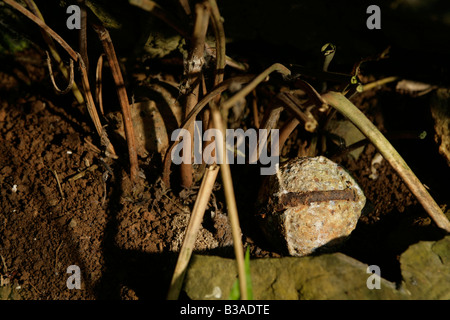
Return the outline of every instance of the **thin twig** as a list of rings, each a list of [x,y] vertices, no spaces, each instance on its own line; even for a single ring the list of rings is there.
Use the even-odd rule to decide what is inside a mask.
[[[215,89],[214,89],[195,106],[186,118],[182,127],[183,129],[187,129],[198,113],[202,108],[219,94],[226,90],[232,83],[245,83],[250,81],[250,83],[223,104],[221,109],[228,109],[234,105],[238,101],[242,99],[256,87],[260,83],[266,79],[269,74],[276,71],[288,76],[290,72],[287,68],[280,64],[276,63],[257,76],[250,80],[249,76],[242,76],[230,79],[223,82]],[[166,187],[170,188],[170,167],[172,152],[173,148],[179,143],[179,137],[177,137],[174,143],[167,149],[164,161],[163,181]]]
[[[66,180],[68,181],[75,181],[85,176],[87,172],[93,171],[97,169],[99,167],[95,164],[88,167],[88,168],[83,171],[78,173],[71,177]]]
[[[214,86],[216,86],[223,81],[224,75],[224,71],[226,64],[226,39],[222,20],[217,4],[215,0],[209,0],[209,4],[210,8],[212,25],[213,26],[216,42],[216,65],[214,82]],[[221,99],[219,95],[214,102],[218,104],[218,100]]]
[[[367,84],[362,85],[362,87],[361,91],[367,91],[372,89],[383,85],[392,82],[397,81],[399,78],[395,76],[391,76],[391,77],[384,78]]]
[[[129,0],[130,4],[137,6],[144,10],[149,12],[166,23],[182,36],[183,38],[188,39],[190,38],[190,34],[186,30],[177,20],[155,2],[150,0]],[[227,65],[236,69],[244,71],[248,71],[248,67],[246,64],[238,62],[227,56],[225,56],[226,62]],[[207,53],[214,57],[216,56],[214,50],[205,42],[205,49]]]
[[[99,38],[102,43],[106,56],[108,60],[113,77],[116,87],[117,93],[121,107],[124,124],[125,134],[128,147],[130,167],[130,175],[131,181],[135,182],[138,176],[138,166],[137,153],[134,130],[131,118],[131,111],[125,86],[120,68],[111,38],[107,29],[99,25],[93,25],[94,29],[98,34]]]
[[[92,151],[98,154],[102,154],[102,151],[96,146],[91,142],[85,138],[84,140],[88,146],[91,150]],[[106,151],[105,154],[108,157],[114,159],[118,159],[118,156],[114,154],[108,153],[110,152]]]
[[[204,110],[202,115],[203,127],[209,129],[211,124],[210,117],[210,111],[211,110],[207,109],[205,110]],[[206,96],[208,93],[208,89],[206,83],[205,76],[206,75],[202,74],[202,96]],[[215,97],[220,99],[220,95],[219,95]]]
[[[93,122],[97,132],[100,137],[102,133],[102,128],[100,120],[97,113],[90,89],[88,77],[83,61],[78,53],[71,48],[58,34],[45,24],[43,20],[39,18],[19,4],[12,0],[4,0],[4,2],[8,4],[23,14],[35,23],[42,29],[46,32],[63,47],[73,60],[79,62],[82,76],[82,81],[83,87],[86,97],[86,103],[89,114]],[[108,152],[111,154],[115,154],[115,151],[111,143],[108,147]]]
[[[188,76],[187,86],[189,90],[186,100],[185,111],[184,110],[185,117],[188,115],[198,102],[199,96],[199,89],[201,82],[201,77],[204,60],[204,47],[209,18],[209,12],[205,6],[201,3],[198,3],[195,7],[196,16],[193,33],[191,39],[191,48],[188,59],[186,61],[187,78]],[[181,180],[182,187],[191,188],[193,181],[193,171],[192,164],[183,162],[180,166]],[[191,138],[190,145],[193,145],[194,133],[194,123],[188,127],[188,130]],[[189,155],[190,158],[193,155]]]
[[[271,128],[272,129],[276,128],[280,115],[284,108],[283,107],[278,105],[274,105],[265,110],[264,116],[261,122],[261,127],[260,125],[259,129],[266,130],[266,132],[271,132]],[[250,159],[257,159],[258,146],[257,144],[254,149],[250,151]],[[273,154],[270,156],[275,156],[279,155],[280,151],[282,150],[279,149],[276,151],[278,154]],[[257,141],[259,145],[260,142],[264,144],[265,142],[261,141]]]
[[[99,136],[102,137],[103,132],[103,128],[100,121],[95,105],[90,88],[88,76],[84,63],[81,57],[79,57],[80,67],[82,77],[82,81],[83,87],[86,97],[86,104],[88,112],[90,116],[94,123],[94,125]],[[115,150],[111,142],[107,147],[107,152],[112,155],[116,156]]]
[[[212,90],[194,107],[190,113],[185,119],[183,123],[180,128],[187,130],[188,126],[194,121],[199,112],[213,99],[218,95],[229,88],[233,84],[241,84],[250,82],[254,77],[253,75],[245,75],[228,79],[223,82],[218,86]],[[170,147],[167,150],[164,158],[163,181],[166,188],[170,188],[170,172],[171,160],[172,152],[174,148],[179,142],[179,137],[177,137]]]
[[[181,6],[185,12],[186,15],[189,16],[192,14],[191,8],[189,2],[189,0],[179,0],[179,2]]]
[[[286,106],[291,108],[291,110],[298,116],[293,118],[286,122],[280,130],[279,141],[280,154],[286,140],[295,129],[304,116],[304,122],[305,130],[312,132],[316,130],[317,122],[312,116],[310,112],[308,112],[303,116],[299,111],[301,106],[292,95],[289,95],[289,99],[294,101],[292,101],[294,105],[287,103]],[[328,111],[329,108],[326,102],[314,88],[308,83],[300,79],[296,79],[295,86],[303,89],[309,96],[309,100],[304,104],[303,109],[308,110],[311,106],[316,105],[321,112]],[[331,112],[335,112],[335,109],[332,109]]]
[[[321,51],[324,57],[323,70],[325,72],[327,72],[330,64],[334,56],[336,51],[336,47],[332,44],[330,43],[326,43],[321,49]],[[325,92],[327,87],[327,83],[324,81],[322,84],[322,91],[320,92]]]
[[[240,288],[241,298],[243,300],[247,300],[247,285],[245,273],[244,253],[241,235],[241,231],[234,191],[230,167],[227,161],[225,161],[226,157],[226,151],[225,130],[223,126],[223,120],[219,109],[213,106],[212,111],[214,127],[220,130],[222,134],[222,141],[216,141],[216,145],[219,158],[223,157],[220,165],[221,169],[221,174],[224,186],[225,195],[232,232],[234,248],[236,258]]]
[[[443,213],[439,206],[434,200],[420,181],[412,171],[397,151],[375,126],[357,107],[341,94],[336,92],[328,92],[322,96],[331,106],[335,108],[352,122],[376,147],[383,156],[396,171],[432,218],[438,227],[450,232],[450,222]]]
[[[329,81],[337,83],[341,83],[346,84],[351,83],[354,76],[351,74],[332,72],[327,71],[327,72],[294,64],[290,64],[289,66],[294,76],[301,76],[309,78],[315,78],[324,81]]]
[[[105,201],[106,203],[107,190],[106,181],[108,173],[108,171],[105,171],[102,175],[101,182],[102,180],[103,192],[104,190],[103,195],[101,205],[103,208]]]
[[[80,54],[84,62],[87,71],[89,74],[89,63],[87,45],[87,13],[85,4],[85,0],[77,0],[77,1],[80,6],[80,20],[79,41],[79,46]]]
[[[215,87],[223,81],[225,68],[226,64],[226,39],[222,19],[217,4],[215,0],[208,0],[209,8],[211,15],[211,20],[215,37],[216,49],[215,71],[214,76],[214,82],[213,87]],[[213,125],[212,116],[208,108],[203,116],[208,116],[207,121],[209,125],[204,128],[211,129]],[[219,105],[221,97],[221,94],[218,94],[209,104]],[[203,151],[214,141],[210,140],[211,141],[206,141],[203,145]]]
[[[0,258],[1,258],[4,269],[4,273],[7,273],[8,271],[8,269],[4,258],[3,255],[0,254]]]
[[[54,270],[55,268],[55,273],[57,276],[58,272],[57,273],[58,266],[58,259],[59,261],[58,257],[59,251],[63,243],[63,242],[62,240],[56,250],[55,255],[55,265]]]
[[[78,61],[78,56],[76,52],[69,46],[65,40],[60,37],[57,33],[47,26],[45,22],[37,17],[32,13],[16,2],[12,0],[4,0],[4,2],[8,4],[20,12],[35,23],[51,36],[55,40],[63,47],[73,60]]]
[[[258,104],[256,90],[253,90],[252,93],[253,97],[252,104],[252,111],[253,115],[254,123],[255,128],[258,129],[260,128],[259,116],[258,109]]]
[[[317,121],[308,110],[302,110],[304,108],[296,98],[290,94],[285,92],[281,92],[277,94],[277,98],[282,102],[284,106],[288,107],[298,120],[304,123],[305,130],[310,132],[314,132],[318,125]]]
[[[104,53],[102,53],[99,57],[97,62],[96,73],[96,98],[100,111],[100,113],[104,116],[103,100],[102,89],[102,77],[103,61]]]
[[[29,283],[30,285],[41,297],[42,293],[30,282]]]
[[[280,130],[279,135],[279,149],[280,153],[286,141],[301,121],[304,123],[305,130],[310,132],[314,132],[317,126],[317,122],[309,111],[305,113],[301,110],[299,102],[292,95],[288,94],[288,97],[284,99],[284,105],[290,109],[294,113],[295,117],[291,119],[284,123]],[[319,100],[312,98],[309,99],[302,107],[307,110],[315,103],[319,109],[324,108],[325,103],[324,103],[322,98]]]
[[[195,246],[198,232],[200,228],[207,205],[210,198],[217,175],[220,167],[216,165],[212,165],[207,168],[203,178],[197,198],[191,215],[182,246],[179,253],[177,262],[170,286],[167,298],[169,300],[176,300],[179,296],[188,264]]]
[[[56,179],[57,183],[58,189],[62,198],[62,200],[66,200],[65,199],[62,188],[60,182],[58,175],[56,170],[50,170],[54,175]]]
[[[285,143],[291,134],[293,132],[300,122],[299,121],[296,117],[294,117],[289,120],[283,124],[284,125],[280,128],[279,135],[279,147],[280,155],[282,150]]]
[[[42,28],[41,33],[43,38],[46,43],[53,58],[56,62],[60,71],[67,80],[69,80],[69,73],[67,69],[64,65],[53,40]],[[79,105],[84,105],[84,98],[77,85],[74,81],[72,87],[72,92]],[[44,22],[45,21],[39,9],[33,0],[25,0],[27,5],[34,14]]]
[[[62,95],[67,93],[68,92],[72,89],[74,82],[74,70],[73,61],[74,60],[70,59],[70,71],[69,82],[65,90],[60,90],[55,81],[53,73],[51,60],[48,51],[45,51],[47,56],[47,64],[51,80],[54,87],[57,93]]]
[[[262,82],[273,72],[278,72],[286,76],[291,74],[290,70],[281,64],[275,63],[260,74],[252,81],[246,86],[233,96],[222,104],[221,108],[226,110],[232,107],[240,100],[245,98],[252,90],[256,88],[256,86]]]
[[[321,112],[328,110],[328,106],[321,96],[315,89],[313,86],[312,86],[307,82],[299,78],[297,78],[294,83],[294,87],[300,88],[304,91],[305,91],[309,98],[311,103],[317,106]]]

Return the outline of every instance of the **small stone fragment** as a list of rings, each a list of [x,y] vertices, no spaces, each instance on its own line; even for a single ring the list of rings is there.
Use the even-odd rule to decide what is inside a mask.
[[[351,176],[344,168],[324,157],[320,156],[312,158],[301,158],[289,161],[281,165],[275,175],[269,176],[260,191],[257,202],[257,209],[261,219],[261,224],[263,232],[270,243],[293,256],[302,256],[307,255],[324,246],[329,247],[342,243],[355,228],[366,200],[362,190]]]
[[[75,219],[71,219],[69,223],[69,227],[74,228],[77,226],[77,223]]]

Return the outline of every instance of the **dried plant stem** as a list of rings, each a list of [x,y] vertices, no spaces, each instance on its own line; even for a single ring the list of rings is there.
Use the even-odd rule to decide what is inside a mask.
[[[253,98],[252,103],[252,112],[254,121],[254,125],[256,129],[259,129],[260,127],[259,115],[258,108],[258,101],[257,97],[256,90],[253,90],[252,93]]]
[[[99,137],[101,137],[102,133],[102,128],[100,120],[97,113],[90,89],[88,77],[87,73],[82,60],[79,54],[75,51],[54,31],[49,27],[48,27],[44,21],[36,16],[31,12],[19,4],[12,0],[4,0],[4,2],[8,4],[20,12],[35,23],[56,41],[57,41],[70,56],[73,60],[79,62],[81,67],[82,82],[84,90],[86,97],[86,103],[89,114],[93,122]],[[115,151],[111,143],[108,147],[108,152],[113,155],[115,155]]]
[[[308,106],[313,104],[317,106],[321,112],[328,110],[328,106],[321,96],[308,82],[304,81],[301,79],[296,79],[295,83],[295,87],[299,88],[306,92],[309,98]]]
[[[190,36],[185,27],[184,27],[172,16],[155,2],[150,0],[129,0],[130,4],[137,6],[144,10],[149,12],[166,23],[171,27],[183,37],[189,40]],[[226,64],[238,70],[247,71],[248,67],[247,65],[236,61],[231,58],[226,56]],[[211,49],[207,43],[205,43],[205,48],[206,52],[214,57],[216,53]]]
[[[95,25],[94,29],[98,34],[108,60],[115,84],[121,108],[124,124],[125,134],[127,142],[128,148],[130,167],[130,177],[133,182],[135,182],[138,175],[138,163],[134,129],[131,118],[131,111],[125,86],[121,71],[115,52],[113,44],[108,31],[103,26]]]
[[[51,171],[55,177],[55,178],[57,182],[58,189],[60,193],[62,200],[65,200],[64,193],[63,193],[59,177],[56,170],[51,170]]]
[[[260,125],[259,129],[266,130],[267,132],[271,132],[271,128],[272,129],[276,128],[280,115],[284,108],[282,106],[277,105],[273,106],[272,106],[265,110],[265,113]],[[249,151],[250,153],[250,159],[255,159],[257,158],[258,150],[258,146],[254,146],[256,147],[254,149]],[[275,154],[270,155],[275,156],[279,155],[280,151],[279,147]]]
[[[277,98],[282,102],[284,106],[288,107],[298,120],[304,123],[305,130],[310,132],[314,132],[317,128],[318,124],[316,120],[308,110],[305,110],[306,108],[302,106],[298,100],[292,95],[285,92],[281,92],[277,94]]]
[[[364,84],[362,87],[361,92],[370,90],[377,87],[381,86],[385,84],[399,80],[399,78],[395,76],[391,76],[391,77],[384,78],[367,84]]]
[[[71,57],[74,61],[78,61],[78,56],[76,52],[68,45],[66,41],[60,37],[57,33],[47,26],[45,22],[37,17],[32,13],[16,2],[12,0],[4,0],[4,2],[8,4],[20,12],[35,23],[40,27],[47,33],[62,46]]]
[[[98,104],[100,112],[104,117],[103,99],[102,86],[102,75],[104,54],[101,54],[98,59],[97,63],[96,72],[96,100]]]
[[[77,1],[80,6],[80,24],[81,24],[79,32],[79,48],[80,54],[84,62],[87,71],[89,74],[89,63],[87,47],[87,13],[85,4],[85,0],[77,0]]]
[[[286,104],[284,105],[290,108],[296,116],[292,118],[286,122],[284,124],[281,128],[279,134],[279,152],[281,153],[282,148],[292,132],[293,132],[301,121],[298,119],[302,119],[301,114],[302,111],[295,105]],[[303,123],[305,123],[305,129],[308,131],[315,131],[317,123],[315,123],[311,120],[315,120],[314,118],[310,118],[306,115],[304,116],[307,120]],[[307,108],[313,103],[307,102],[304,107]],[[306,126],[311,123],[315,126]]]
[[[223,81],[224,74],[224,70],[226,65],[226,39],[223,25],[222,20],[217,4],[215,0],[209,0],[209,4],[210,8],[212,25],[213,26],[216,42],[216,66],[215,73],[214,86],[216,86]],[[219,104],[218,103],[220,96],[215,99],[215,103]]]
[[[224,71],[226,64],[226,41],[224,29],[221,16],[216,2],[215,0],[208,0],[209,8],[211,15],[211,20],[215,36],[216,48],[216,55],[214,81],[214,88],[223,81],[224,75]],[[205,126],[205,128],[210,129],[213,125],[212,116],[209,109],[208,109],[203,116],[207,117],[208,126]],[[220,103],[221,96],[219,93],[209,104],[219,105]],[[204,151],[213,141],[206,141],[203,145]]]
[[[212,165],[207,168],[202,181],[200,188],[189,222],[181,249],[179,253],[177,263],[173,275],[167,297],[168,300],[176,300],[179,296],[188,264],[195,246],[198,232],[200,228],[207,205],[210,198],[217,175],[220,167],[216,165]]]
[[[231,224],[234,248],[236,258],[241,298],[243,300],[247,300],[247,285],[245,273],[244,253],[241,235],[241,231],[234,191],[230,167],[226,160],[226,151],[225,130],[223,124],[223,119],[219,109],[213,106],[211,110],[214,127],[221,131],[223,139],[220,143],[216,142],[217,152],[219,152],[218,156],[223,158],[220,165],[221,169],[221,174],[223,183],[229,218]]]
[[[43,38],[46,43],[53,58],[56,62],[60,71],[68,81],[70,77],[68,70],[64,65],[60,56],[57,50],[54,42],[50,36],[42,29],[41,31]],[[80,105],[84,105],[84,100],[83,96],[75,82],[73,82],[71,89],[74,96],[77,101]],[[27,5],[34,14],[44,22],[45,21],[40,11],[37,6],[33,0],[25,0]]]
[[[279,149],[280,155],[282,150],[285,143],[291,134],[295,129],[299,123],[300,123],[298,119],[295,117],[284,123],[279,132]]]
[[[260,129],[266,130],[269,131],[272,129],[276,128],[281,112],[284,110],[284,107],[276,103],[266,109],[262,120],[260,125]]]
[[[300,105],[295,98],[292,104],[288,103],[284,104],[292,110],[296,116],[285,123],[280,130],[279,141],[279,148],[280,153],[286,141],[290,135],[295,129],[302,119],[305,124],[305,130],[312,132],[316,130],[317,125],[317,121],[313,118],[310,112],[308,112],[302,117],[303,112],[301,110]],[[307,93],[309,97],[309,101],[306,102],[303,107],[306,110],[314,104],[319,108],[319,111],[328,111],[329,107],[320,94],[308,83],[298,78],[295,83],[297,87],[299,87]],[[290,99],[294,96],[289,95]]]
[[[90,172],[96,170],[98,167],[99,166],[95,164],[90,166],[84,170],[74,175],[67,179],[67,181],[75,181],[85,176],[87,172]]]
[[[93,122],[99,137],[102,137],[103,129],[98,115],[92,95],[89,83],[88,75],[82,59],[80,56],[78,60],[80,63],[81,76],[83,88],[86,96],[86,104],[88,112]],[[107,147],[107,151],[114,156],[116,155],[113,145],[110,143]]]
[[[209,22],[209,11],[202,3],[198,3],[195,8],[196,18],[193,33],[191,39],[191,48],[188,59],[186,61],[186,67],[188,79],[187,86],[189,91],[186,98],[185,113],[186,118],[188,115],[198,102],[199,96],[201,80],[202,70],[204,62],[204,51],[206,34]],[[193,181],[193,172],[192,163],[182,163],[180,164],[181,182],[182,186],[186,188],[191,188]],[[194,131],[194,124],[191,124],[188,128],[191,139],[191,145],[193,145]]]
[[[222,109],[228,109],[234,105],[239,100],[244,98],[248,94],[260,83],[266,79],[269,74],[276,71],[288,76],[290,72],[287,68],[280,64],[276,63],[257,76],[242,76],[229,79],[223,82],[217,87],[214,89],[195,106],[187,117],[186,116],[182,128],[186,130],[195,118],[195,117],[203,108],[207,104],[219,94],[226,90],[231,84],[235,83],[239,84],[248,83],[244,88],[228,100],[222,105]],[[177,140],[167,149],[164,161],[163,181],[166,187],[170,187],[170,174],[171,154],[174,147],[180,142]]]
[[[189,0],[179,0],[179,2],[181,6],[185,12],[186,15],[189,16],[192,14],[191,8],[189,2]]]
[[[301,75],[305,77],[311,78],[315,78],[324,81],[329,81],[337,83],[341,83],[346,84],[351,83],[353,76],[352,74],[349,74],[325,71],[318,71],[318,70],[301,66],[302,65],[291,64],[290,67],[294,75]]]
[[[74,84],[74,70],[73,61],[74,60],[70,59],[70,71],[69,82],[66,88],[67,89],[62,90],[58,87],[54,78],[53,72],[51,64],[51,60],[48,51],[46,51],[47,59],[47,65],[49,70],[49,74],[53,85],[57,93],[62,95],[67,93],[70,91]]]
[[[3,267],[3,272],[6,273],[8,272],[8,269],[4,258],[0,253],[0,257],[2,261]]]
[[[450,232],[450,223],[438,205],[434,200],[420,181],[415,175],[403,159],[389,142],[373,124],[357,107],[341,94],[336,92],[329,92],[321,96],[328,102],[328,104],[335,108],[352,122],[375,146],[383,156],[397,172],[407,185],[411,191],[429,214],[438,227]]]
[[[250,82],[254,77],[253,75],[245,75],[228,79],[223,82],[211,91],[194,107],[190,113],[185,119],[181,127],[183,129],[187,129],[189,125],[193,122],[198,113],[202,111],[205,106],[213,99],[218,95],[229,88],[233,83],[241,84]],[[170,188],[170,175],[171,155],[174,148],[180,141],[176,139],[171,146],[167,149],[164,160],[163,179],[164,184],[166,188]]]
[[[281,64],[275,63],[260,74],[246,86],[237,93],[232,97],[223,103],[222,108],[226,110],[234,106],[239,100],[243,99],[250,93],[262,82],[273,72],[278,72],[286,76],[291,74],[290,70]]]

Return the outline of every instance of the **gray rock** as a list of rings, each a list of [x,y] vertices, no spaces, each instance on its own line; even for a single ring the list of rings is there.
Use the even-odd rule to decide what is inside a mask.
[[[448,236],[438,242],[428,241],[420,242],[409,247],[401,256],[400,261],[404,283],[402,285],[411,295],[417,299],[435,299],[450,300],[450,236]]]
[[[372,283],[374,275],[368,272],[368,265],[362,263],[341,253],[325,254],[318,256],[274,258],[251,260],[250,265],[254,299],[270,300],[324,300],[335,299],[368,300],[441,299],[450,299],[450,293],[450,235],[438,242],[421,242],[410,246],[401,256],[402,275],[404,280],[398,288],[395,284],[382,278],[383,272],[381,269],[380,288],[369,289],[368,283]],[[216,299],[227,299],[237,275],[235,260],[211,256],[194,255],[187,271],[183,289],[190,298],[195,300]]]

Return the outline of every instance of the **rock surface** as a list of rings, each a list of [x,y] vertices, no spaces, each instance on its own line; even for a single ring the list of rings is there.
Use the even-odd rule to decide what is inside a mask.
[[[367,272],[368,266],[341,253],[325,254],[319,256],[274,258],[266,259],[251,260],[250,265],[254,299],[292,300],[363,299],[361,300],[446,299],[450,299],[450,235],[436,242],[420,242],[409,247],[401,256],[401,269],[403,280],[399,286],[382,278],[384,270],[381,270],[380,289],[369,289],[367,284],[373,280],[373,275]],[[235,260],[211,256],[203,256],[195,255],[192,259],[187,271],[183,290],[190,299],[227,299],[237,275]]]
[[[401,256],[400,260],[403,278],[404,282],[403,286],[412,296],[418,299],[431,299],[450,300],[450,236],[447,237],[437,242],[428,241],[418,243],[412,246]]]
[[[261,223],[262,229],[270,243],[279,247],[281,251],[286,251],[293,256],[302,256],[307,255],[324,246],[332,247],[343,242],[354,229],[360,216],[366,200],[362,190],[355,181],[345,169],[325,157],[320,156],[312,158],[298,158],[282,164],[276,174],[269,177],[266,183],[261,188],[257,203],[258,212],[262,218]]]
[[[446,89],[438,89],[433,96],[430,106],[431,106],[431,112],[435,122],[435,140],[438,145],[439,143],[439,151],[446,159],[449,166],[450,166],[450,90]]]

